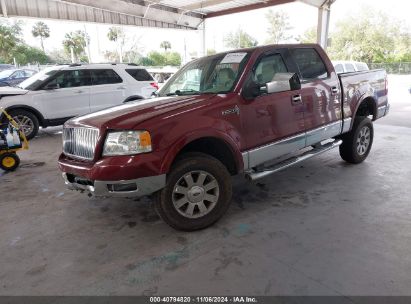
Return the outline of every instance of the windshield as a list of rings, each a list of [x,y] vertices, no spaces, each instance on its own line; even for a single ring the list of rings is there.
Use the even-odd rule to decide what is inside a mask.
[[[5,71],[1,71],[0,74],[0,79],[7,78],[15,71],[13,70],[3,70]]]
[[[189,95],[209,93],[213,94],[230,92],[233,88],[239,77],[247,61],[248,56],[248,52],[238,52],[234,53],[222,54],[196,60],[188,64],[178,71],[163,87],[159,92],[157,96],[184,95]]]
[[[57,73],[61,68],[62,67],[50,67],[43,70],[29,78],[20,83],[17,87],[28,90],[34,90],[38,89],[41,85],[51,77]]]

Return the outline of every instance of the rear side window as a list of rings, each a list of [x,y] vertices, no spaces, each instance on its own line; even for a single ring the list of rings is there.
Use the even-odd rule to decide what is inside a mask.
[[[355,72],[355,69],[353,64],[348,64],[350,63],[346,64],[345,65],[346,71],[349,72]]]
[[[94,70],[90,70],[91,74],[92,84],[95,85],[114,84],[124,82],[121,78],[114,70],[110,69],[98,69]]]
[[[301,74],[302,78],[306,80],[315,79],[323,79],[328,77],[328,72],[324,63],[319,55],[315,49],[311,48],[298,48],[290,50],[293,58],[298,66]]]
[[[335,64],[335,69],[336,73],[341,74],[339,73],[344,73],[343,66],[342,64],[337,64],[336,66]]]
[[[135,79],[135,80],[140,81],[153,81],[153,79],[151,75],[144,69],[126,69],[125,71]]]
[[[27,70],[24,71],[26,77],[30,77],[36,73],[35,71]]]
[[[365,71],[369,70],[369,69],[367,65],[367,64],[360,62],[358,63],[356,63],[357,72],[358,71]]]

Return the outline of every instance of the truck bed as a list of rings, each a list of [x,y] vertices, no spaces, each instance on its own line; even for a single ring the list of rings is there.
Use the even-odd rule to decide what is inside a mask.
[[[361,100],[368,98],[375,106],[375,110],[373,114],[373,121],[385,115],[385,112],[388,104],[386,74],[385,70],[379,69],[378,70],[344,73],[338,75],[341,86],[343,117],[345,119],[352,118],[353,113],[355,113]]]

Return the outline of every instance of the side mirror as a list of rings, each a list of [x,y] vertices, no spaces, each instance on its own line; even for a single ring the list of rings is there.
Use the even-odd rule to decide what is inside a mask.
[[[260,85],[253,81],[248,81],[242,92],[243,98],[247,100],[251,100],[261,95],[261,89]]]
[[[266,84],[265,89],[265,90],[267,94],[287,91],[292,91],[301,89],[301,83],[299,78],[297,74],[295,73],[277,73],[274,77],[272,81]]]

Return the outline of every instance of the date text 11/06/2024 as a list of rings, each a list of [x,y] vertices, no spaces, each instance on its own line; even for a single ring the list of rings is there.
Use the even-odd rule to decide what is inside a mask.
[[[255,297],[239,296],[227,297],[223,296],[223,297],[201,296],[195,297],[190,297],[185,296],[181,297],[150,297],[150,303],[259,303]]]

